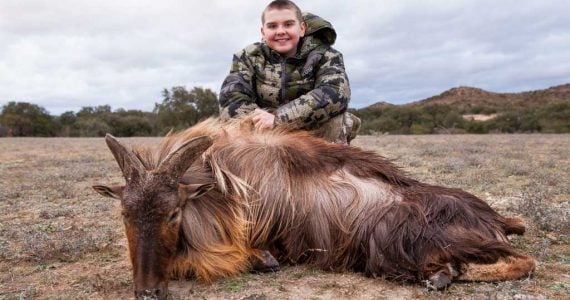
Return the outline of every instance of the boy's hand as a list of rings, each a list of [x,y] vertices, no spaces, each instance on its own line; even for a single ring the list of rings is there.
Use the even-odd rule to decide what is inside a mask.
[[[254,125],[257,130],[272,129],[274,128],[275,115],[272,114],[268,112],[257,108],[257,109],[254,110],[254,114],[252,118]]]

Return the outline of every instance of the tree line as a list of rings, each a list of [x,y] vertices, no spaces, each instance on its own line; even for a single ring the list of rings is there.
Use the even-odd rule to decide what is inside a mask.
[[[108,133],[118,136],[161,136],[172,130],[179,130],[187,128],[208,117],[218,115],[218,105],[216,92],[196,86],[190,90],[180,86],[162,90],[162,101],[155,104],[153,111],[127,110],[120,108],[114,110],[108,105],[81,108],[78,112],[68,111],[58,116],[51,116],[43,107],[25,102],[10,102],[3,106],[0,115],[0,136],[90,137],[103,136]],[[467,111],[463,108],[438,104],[420,106],[414,105],[390,105],[349,110],[362,119],[361,134],[416,134],[463,133],[570,133],[570,102],[553,102],[544,105],[528,107],[522,106],[512,106],[500,111],[487,107],[473,107]],[[496,113],[496,117],[485,121],[476,121],[463,118],[465,113],[478,113],[491,114]]]
[[[404,105],[400,106],[388,105],[378,108],[372,107],[351,111],[362,119],[361,134],[421,134],[454,133],[475,133],[479,134],[488,133],[570,133],[570,102],[553,102],[538,106],[527,107],[523,106],[512,106],[500,111],[483,107],[475,107],[467,111],[448,105],[435,104],[422,106]],[[495,117],[485,121],[472,120],[463,118],[464,114],[495,114]]]
[[[152,136],[163,135],[171,130],[179,130],[192,126],[201,120],[218,114],[218,105],[216,93],[209,89],[195,87],[190,90],[180,86],[162,90],[162,99],[161,103],[156,103],[152,112],[146,112],[138,110],[127,110],[120,108],[114,110],[108,105],[82,107],[78,112],[68,111],[58,116],[51,116],[45,108],[35,104],[24,102],[10,102],[3,106],[0,115],[0,136],[83,137],[94,137],[103,136],[107,133],[122,137],[135,136]]]

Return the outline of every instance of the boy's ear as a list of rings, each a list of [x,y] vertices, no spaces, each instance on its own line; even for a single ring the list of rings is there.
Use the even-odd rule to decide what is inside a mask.
[[[303,20],[300,25],[301,29],[300,37],[304,37],[304,36],[306,32],[306,24]]]
[[[104,196],[117,199],[121,199],[122,197],[124,186],[112,186],[96,185],[92,186],[92,187],[95,191]]]

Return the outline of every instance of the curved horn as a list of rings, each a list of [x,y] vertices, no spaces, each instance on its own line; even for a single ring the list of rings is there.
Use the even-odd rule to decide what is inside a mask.
[[[136,156],[131,152],[122,144],[114,137],[110,134],[106,134],[105,139],[106,143],[114,156],[127,182],[131,181],[135,178],[139,177],[141,172],[144,172],[145,168]]]
[[[198,157],[211,146],[213,142],[211,138],[207,136],[201,136],[188,141],[183,144],[169,154],[157,168],[158,172],[168,174],[176,178],[180,178]]]

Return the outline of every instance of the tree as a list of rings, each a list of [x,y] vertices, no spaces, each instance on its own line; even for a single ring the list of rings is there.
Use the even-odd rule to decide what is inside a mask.
[[[551,133],[566,133],[570,132],[570,103],[553,103],[545,106],[540,109],[537,113],[539,117],[540,128],[542,132]]]
[[[129,110],[119,109],[112,113],[108,121],[111,128],[111,133],[116,136],[149,136],[154,135],[156,131],[155,120],[155,114],[136,110]]]
[[[101,105],[94,107],[82,107],[76,115],[76,127],[75,127],[80,137],[81,136],[103,136],[107,133],[111,133],[112,126],[110,125],[110,121],[112,118],[112,113],[110,105]]]
[[[77,120],[79,131],[79,135],[83,137],[91,137],[95,136],[102,137],[107,133],[111,133],[111,128],[106,122],[102,122],[95,118],[82,118]]]
[[[79,118],[96,117],[100,118],[112,113],[110,105],[99,105],[101,106],[91,107],[82,107],[80,111],[77,113],[77,117]]]
[[[145,112],[137,110],[125,110],[120,108],[113,112],[109,105],[105,105],[94,107],[83,107],[75,116],[71,133],[72,135],[87,136],[104,136],[107,132],[117,136],[125,137],[134,136],[148,136],[157,134],[157,128],[155,118],[155,114],[149,112]],[[73,120],[73,114],[63,113],[60,119],[64,128]]]
[[[60,130],[58,134],[58,136],[67,136],[65,137],[74,136],[79,136],[79,132],[77,124],[77,118],[76,114],[72,111],[67,111],[63,113],[58,117],[56,119],[60,126]]]
[[[165,131],[172,129],[178,130],[190,127],[201,120],[214,115],[218,113],[218,108],[217,95],[209,89],[204,89],[200,87],[195,87],[190,91],[181,86],[171,87],[170,91],[165,88],[162,93],[163,98],[162,103],[155,103],[154,114],[156,112],[159,126]]]
[[[216,93],[209,89],[205,89],[198,87],[194,87],[190,93],[195,97],[196,108],[198,113],[199,120],[205,119],[212,116],[219,114],[219,108]]]
[[[8,128],[8,131],[14,136],[55,136],[58,128],[57,124],[54,119],[43,107],[33,104],[25,102],[10,102],[3,106],[2,112],[0,115],[0,124]]]

